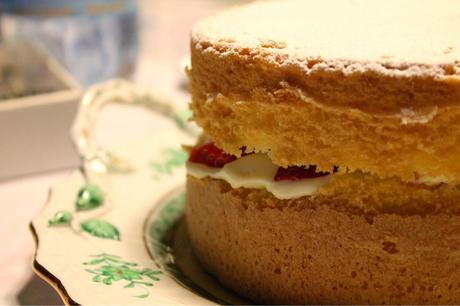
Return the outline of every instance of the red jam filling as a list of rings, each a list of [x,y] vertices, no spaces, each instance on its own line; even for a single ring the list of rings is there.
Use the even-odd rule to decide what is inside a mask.
[[[234,161],[238,158],[231,154],[226,153],[221,149],[215,146],[214,143],[208,143],[195,148],[190,152],[189,161],[195,163],[200,163],[213,168],[221,168],[226,164]],[[290,166],[286,168],[280,167],[278,169],[274,179],[276,181],[281,181],[285,180],[290,181],[294,181],[304,179],[311,179],[325,176],[330,174],[330,172],[317,172],[315,164],[308,166]],[[253,152],[245,153],[246,148],[242,147],[242,156],[253,154]],[[338,168],[335,166],[333,172],[337,172]]]
[[[237,159],[237,157],[233,155],[226,153],[222,150],[218,148],[212,143],[210,143],[194,148],[190,154],[189,161],[196,163],[200,163],[210,167],[219,168],[223,167],[224,165],[233,161]]]
[[[325,176],[331,174],[328,172],[321,172],[323,171],[317,172],[315,165],[311,165],[307,167],[305,166],[290,166],[286,168],[279,167],[275,176],[275,181],[284,181],[282,180],[294,181],[304,179],[311,179]],[[332,172],[337,172],[338,168],[334,166],[334,171]]]

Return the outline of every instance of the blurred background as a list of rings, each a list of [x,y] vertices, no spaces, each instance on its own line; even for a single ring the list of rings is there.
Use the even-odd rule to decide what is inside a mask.
[[[81,97],[85,89],[94,84],[113,78],[125,78],[172,100],[186,104],[188,100],[187,81],[184,71],[189,55],[189,31],[197,20],[245,0],[21,0],[0,0],[0,204],[2,210],[0,214],[0,305],[61,304],[60,299],[49,286],[33,275],[31,266],[35,245],[27,226],[44,204],[50,187],[79,166],[79,159],[70,140],[69,131]],[[131,115],[124,110],[115,107],[102,113],[100,137],[109,142],[116,142],[120,133],[127,127],[138,124],[135,112]]]

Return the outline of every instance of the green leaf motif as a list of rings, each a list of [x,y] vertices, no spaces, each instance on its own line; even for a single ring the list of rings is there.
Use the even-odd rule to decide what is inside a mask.
[[[165,235],[168,230],[182,215],[185,208],[185,193],[181,192],[179,195],[169,200],[161,209],[159,213],[159,217],[155,221],[151,223],[149,231],[151,238],[157,241],[162,241]]]
[[[178,168],[183,166],[188,158],[188,154],[181,149],[177,149],[169,148],[163,151],[162,161],[153,161],[149,163],[151,167],[154,172],[154,178],[158,178],[163,175],[171,175],[174,169]]]
[[[81,228],[86,232],[96,237],[103,238],[107,239],[120,240],[120,232],[115,226],[108,222],[103,220],[97,219],[89,219],[81,223]]]
[[[101,275],[95,275],[92,280],[95,282],[101,282]]]
[[[125,288],[134,288],[135,286],[136,285],[132,282],[128,283],[128,284],[123,287]]]
[[[106,277],[108,278],[103,279],[103,283],[106,285],[111,285],[112,283],[112,278]]]
[[[84,270],[93,275],[92,281],[98,283],[102,283],[106,285],[112,285],[114,282],[123,281],[127,283],[122,288],[142,288],[143,292],[142,294],[134,295],[134,297],[141,298],[146,298],[151,294],[146,288],[154,286],[154,282],[160,281],[159,275],[162,274],[162,271],[149,268],[135,268],[138,264],[132,262],[124,261],[121,257],[103,253],[102,254],[94,255],[92,259],[82,264],[91,267]]]
[[[192,117],[192,111],[188,108],[184,108],[177,112],[175,116],[175,120],[177,125],[182,128],[186,128],[185,127],[187,123]]]
[[[145,294],[136,295],[133,297],[142,298],[146,298],[151,294],[147,293],[143,293]]]
[[[73,216],[71,212],[66,210],[64,210],[56,212],[54,216],[48,220],[48,224],[49,226],[64,225],[69,225],[73,218]]]
[[[81,187],[77,195],[76,206],[77,211],[81,211],[94,209],[103,205],[104,201],[104,195],[101,189],[97,185],[93,184],[87,184]]]

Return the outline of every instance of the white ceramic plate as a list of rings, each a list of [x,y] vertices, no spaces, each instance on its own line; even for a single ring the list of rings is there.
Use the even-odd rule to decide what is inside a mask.
[[[31,222],[31,228],[37,244],[34,266],[36,272],[56,289],[66,304],[122,304],[127,305],[202,304],[245,304],[244,300],[224,288],[199,265],[191,249],[183,217],[185,172],[184,165],[187,155],[181,150],[181,144],[193,144],[198,131],[185,120],[186,112],[175,106],[138,89],[123,81],[115,80],[95,87],[86,94],[73,129],[74,140],[82,156],[84,166],[52,189],[47,204],[39,215]],[[121,147],[107,152],[94,143],[92,136],[93,129],[98,112],[106,104],[112,102],[144,106],[156,113],[161,128],[144,139],[129,140]]]

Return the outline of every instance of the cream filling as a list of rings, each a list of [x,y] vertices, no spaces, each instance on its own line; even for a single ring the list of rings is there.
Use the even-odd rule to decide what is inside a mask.
[[[206,177],[224,180],[234,188],[238,188],[242,187],[246,188],[265,189],[272,193],[277,199],[291,199],[315,194],[317,190],[329,181],[332,175],[328,175],[316,178],[293,181],[275,181],[274,179],[278,166],[273,164],[266,154],[258,153],[245,156],[227,164],[221,168],[214,168],[199,163],[187,162],[186,167],[188,174],[199,179]]]
[[[443,175],[439,175],[441,176],[434,176],[436,177],[430,176],[423,176],[418,179],[418,180],[414,182],[417,183],[423,184],[428,186],[432,186],[437,185],[444,183],[450,183],[452,180],[447,177]]]

